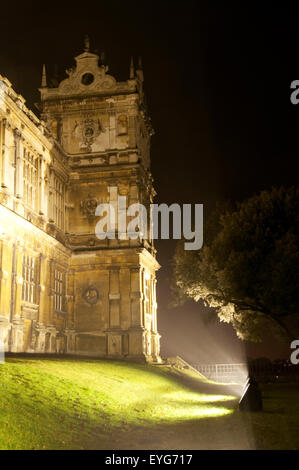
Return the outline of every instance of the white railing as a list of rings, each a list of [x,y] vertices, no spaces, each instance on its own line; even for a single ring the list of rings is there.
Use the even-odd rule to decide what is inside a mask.
[[[208,379],[220,382],[238,382],[243,381],[248,374],[248,365],[245,363],[239,363],[231,364],[226,363],[222,364],[193,364],[194,368]]]

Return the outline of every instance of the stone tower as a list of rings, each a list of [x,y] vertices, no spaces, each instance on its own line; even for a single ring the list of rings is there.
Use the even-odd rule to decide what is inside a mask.
[[[68,309],[72,310],[72,321],[66,333],[74,353],[88,355],[145,359],[149,361],[160,361],[159,344],[160,336],[157,331],[156,270],[160,268],[156,260],[154,247],[148,233],[136,240],[131,240],[124,236],[101,240],[95,236],[95,227],[98,219],[95,215],[95,210],[99,203],[111,203],[117,208],[117,195],[127,196],[127,204],[140,203],[148,207],[155,195],[150,170],[150,138],[153,133],[144,100],[142,67],[140,61],[136,73],[131,60],[129,80],[120,83],[108,73],[108,68],[98,56],[90,51],[88,38],[86,38],[84,52],[75,58],[76,65],[67,71],[68,78],[48,88],[47,84],[46,71],[44,66],[41,89],[41,117],[54,139],[55,145],[63,154],[68,163],[68,177],[65,185],[60,185],[62,178],[55,163],[50,167],[48,183],[49,197],[48,215],[53,236],[64,244],[70,251],[66,292]],[[60,198],[65,201],[65,210],[60,210]]]

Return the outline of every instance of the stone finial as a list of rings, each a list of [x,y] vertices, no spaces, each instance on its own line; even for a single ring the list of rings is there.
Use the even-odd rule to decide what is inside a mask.
[[[89,52],[90,48],[90,40],[88,35],[85,35],[84,42],[84,50],[85,52]]]
[[[47,88],[47,83],[46,72],[46,68],[45,64],[43,64],[42,77],[41,84],[41,88]]]
[[[134,65],[133,56],[131,56],[130,69],[130,76],[129,74],[130,79],[134,79],[135,72],[134,69]]]
[[[141,56],[139,56],[138,61],[138,66],[136,74],[139,80],[142,82],[144,81],[144,76],[143,71],[142,60]]]

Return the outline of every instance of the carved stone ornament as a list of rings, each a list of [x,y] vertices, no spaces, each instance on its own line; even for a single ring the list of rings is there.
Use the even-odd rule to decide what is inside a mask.
[[[66,71],[68,78],[59,83],[58,92],[63,95],[70,94],[74,95],[79,94],[83,94],[85,95],[89,93],[100,92],[104,92],[108,89],[112,89],[116,87],[116,80],[111,75],[107,74],[108,70],[108,67],[104,65],[99,66],[99,56],[86,51],[83,53],[76,57],[75,56],[76,66],[70,68]]]
[[[102,125],[98,118],[94,118],[90,116],[86,116],[82,121],[78,122],[76,121],[73,129],[72,134],[75,137],[80,141],[79,145],[81,150],[84,150],[88,152],[92,152],[92,146],[94,142],[100,134],[105,132],[106,130]]]
[[[93,286],[91,286],[84,290],[82,297],[85,301],[91,305],[93,305],[97,303],[99,299],[99,293],[97,288]]]
[[[83,213],[88,217],[94,217],[96,208],[98,205],[98,200],[94,197],[92,195],[88,195],[88,197],[80,203],[80,207]]]

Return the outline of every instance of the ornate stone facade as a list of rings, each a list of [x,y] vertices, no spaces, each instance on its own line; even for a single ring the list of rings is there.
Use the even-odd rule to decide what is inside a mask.
[[[47,87],[45,66],[43,70],[40,107],[41,121],[26,108],[24,99],[14,92],[9,81],[0,75],[0,340],[4,342],[6,351],[20,352],[59,353],[130,358],[159,362],[159,335],[157,331],[156,272],[159,267],[152,242],[146,234],[143,239],[131,240],[124,238],[99,240],[95,235],[95,226],[98,220],[95,214],[96,205],[103,202],[115,203],[115,187],[120,195],[126,195],[128,204],[139,202],[147,206],[151,203],[155,194],[150,173],[150,138],[153,132],[144,102],[143,85],[143,73],[140,67],[135,73],[131,64],[129,81],[118,82],[107,73],[108,67],[101,64],[97,55],[89,52],[88,40],[84,52],[76,58],[76,66],[67,71],[68,77],[55,88]]]

